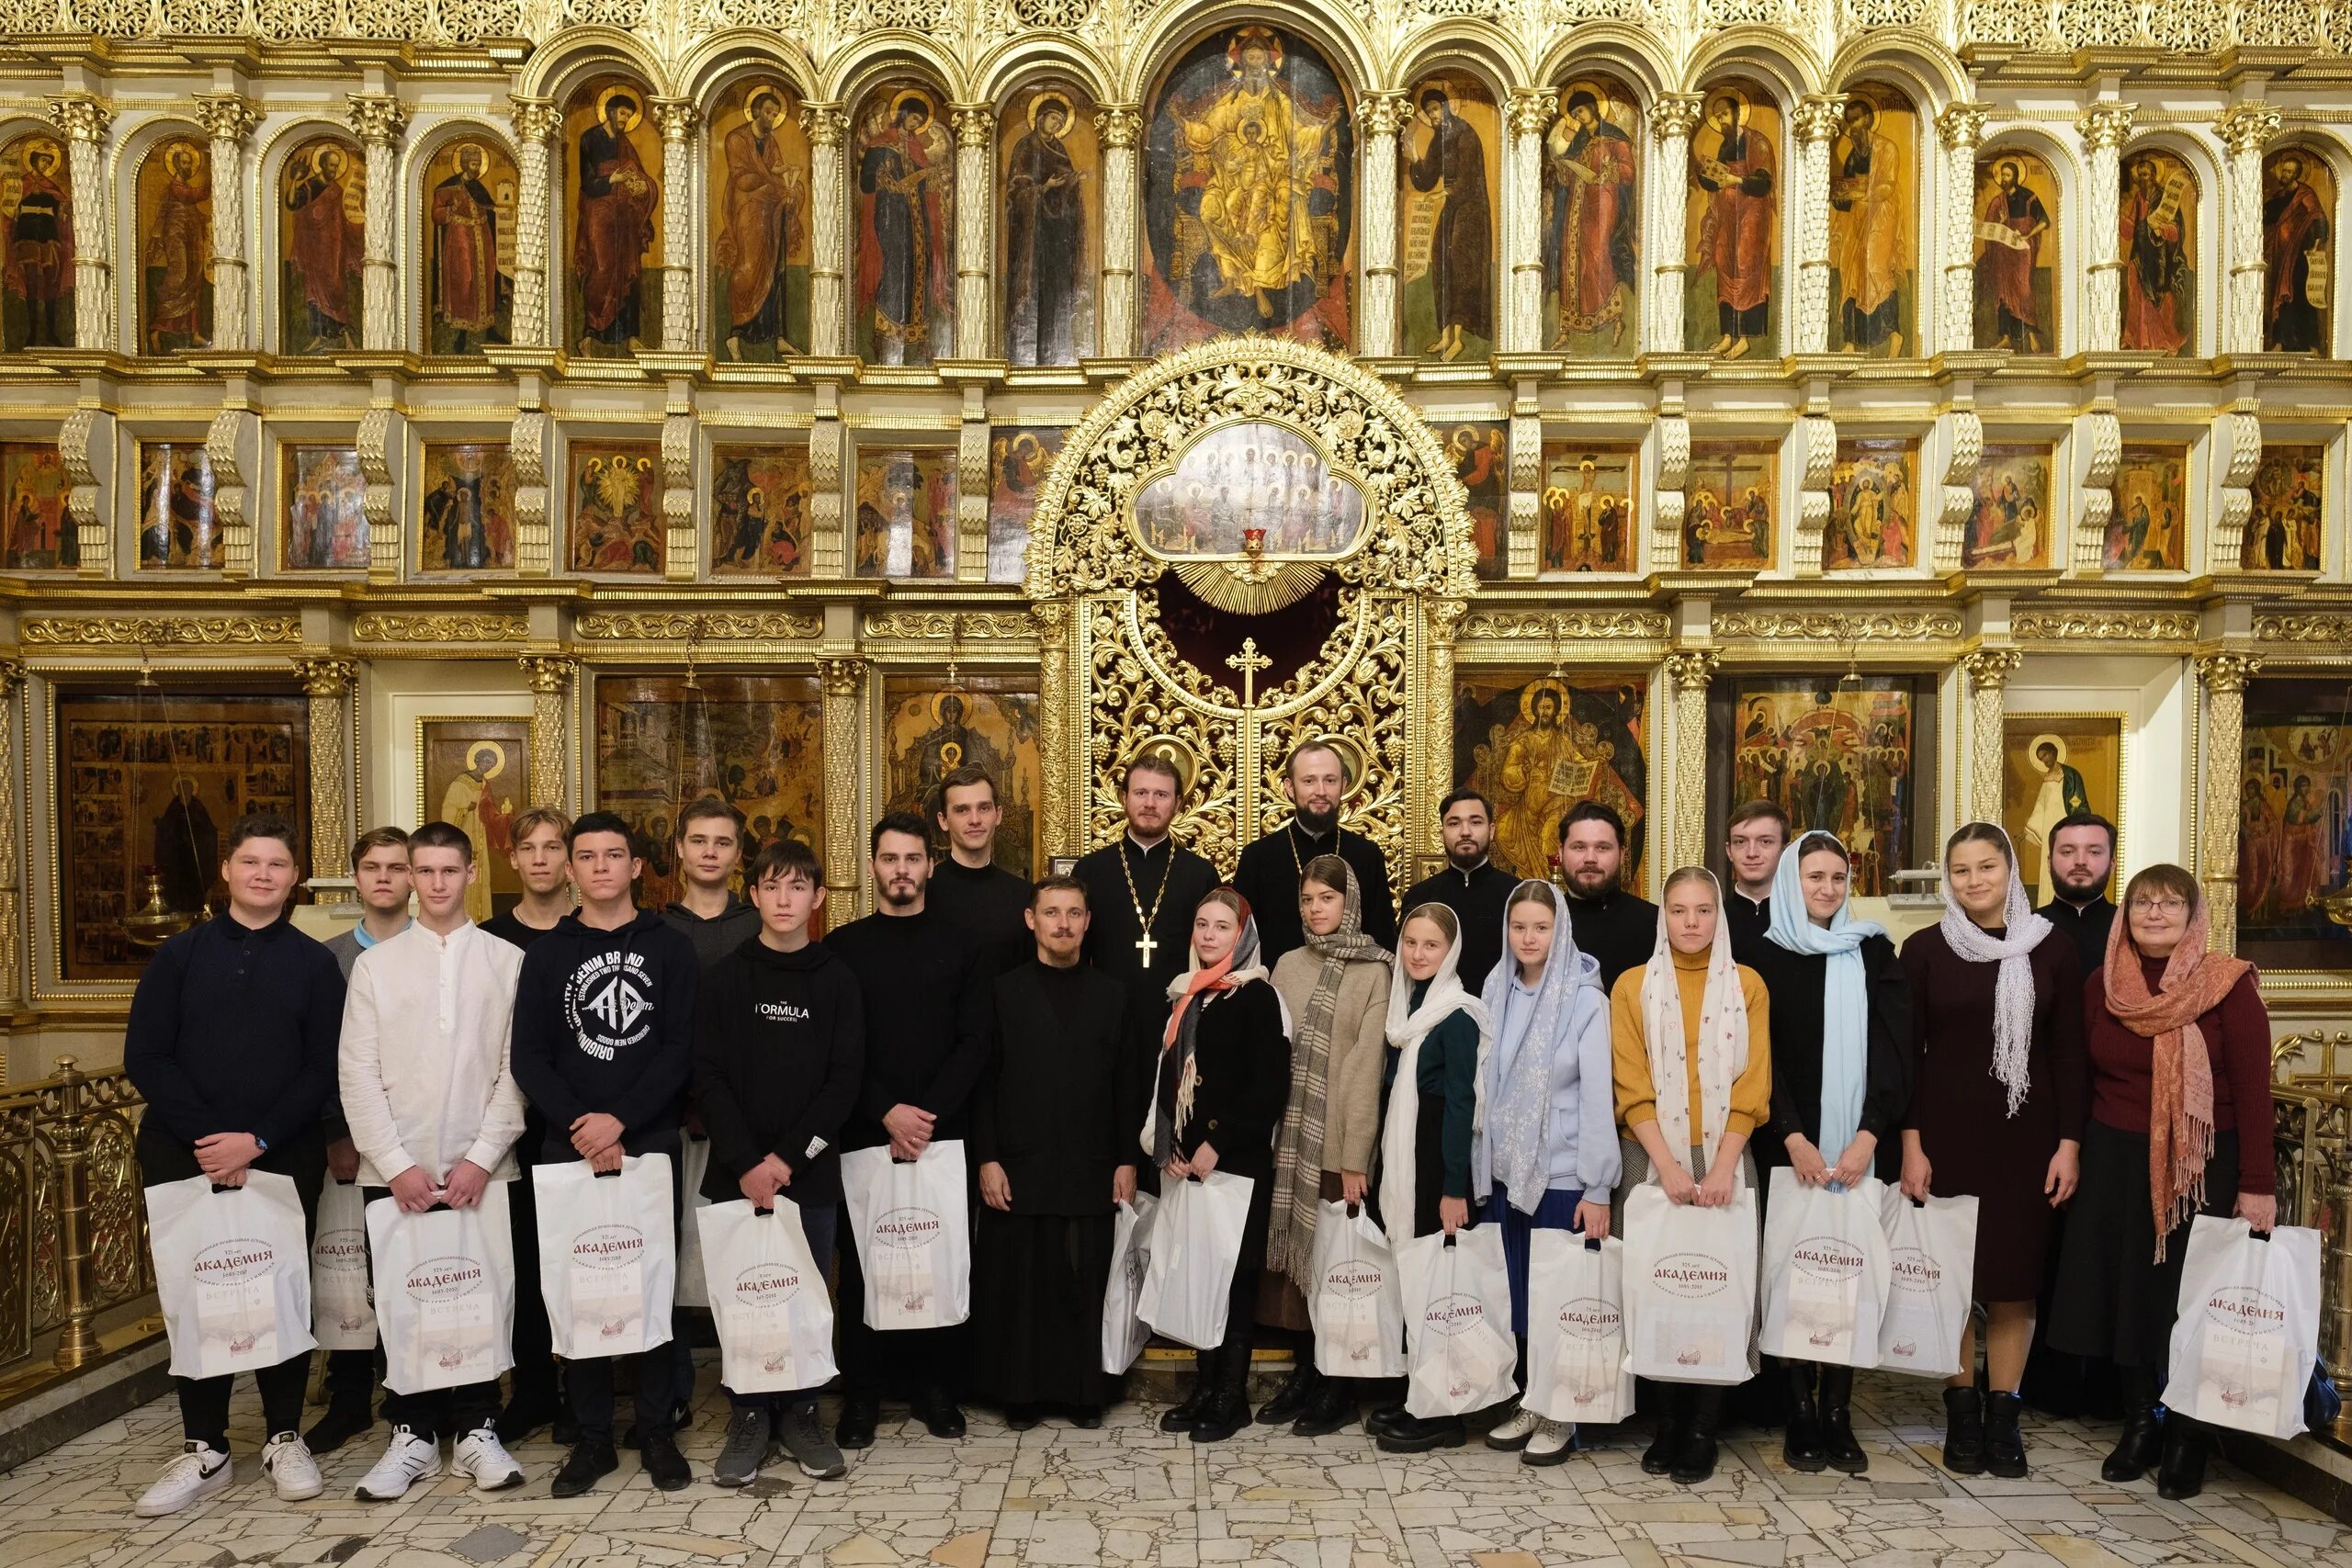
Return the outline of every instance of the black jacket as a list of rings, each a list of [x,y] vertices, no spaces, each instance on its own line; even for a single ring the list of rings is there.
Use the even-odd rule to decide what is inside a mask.
[[[1204,1001],[1196,1036],[1197,1085],[1190,1116],[1175,1128],[1174,1146],[1188,1158],[1204,1142],[1216,1149],[1218,1169],[1259,1180],[1272,1179],[1272,1137],[1284,1112],[1290,1084],[1290,1043],[1283,1031],[1281,1002],[1270,983],[1254,981]],[[1177,1053],[1164,1050],[1158,1058],[1156,1078],[1157,1113],[1167,1118],[1174,1110],[1177,1089],[1173,1070]]]
[[[860,986],[866,1024],[865,1066],[857,1108],[842,1133],[844,1150],[886,1145],[882,1116],[896,1104],[912,1104],[934,1115],[934,1140],[967,1138],[971,1099],[987,1068],[993,1049],[992,995],[987,961],[977,942],[929,909],[913,915],[872,914],[829,933],[824,944],[844,961]]]
[[[1283,955],[1305,944],[1305,937],[1298,900],[1298,883],[1306,863],[1326,853],[1336,853],[1351,865],[1360,887],[1363,931],[1374,942],[1393,952],[1397,941],[1396,919],[1385,856],[1378,846],[1362,834],[1340,829],[1334,835],[1312,836],[1294,822],[1249,844],[1240,854],[1233,881],[1235,888],[1249,901],[1259,930],[1262,963],[1271,970]]]
[[[773,1152],[794,1172],[784,1194],[800,1204],[841,1202],[838,1144],[862,1086],[865,1054],[865,1006],[855,977],[832,951],[814,942],[789,953],[772,949],[754,937],[706,970],[700,981],[694,1079],[695,1100],[710,1142],[710,1163],[701,1191],[717,1202],[741,1198],[740,1177]]]
[[[1408,888],[1399,910],[1405,916],[1424,903],[1440,903],[1453,909],[1460,921],[1462,950],[1457,973],[1466,991],[1475,998],[1480,994],[1485,979],[1504,951],[1504,912],[1510,895],[1521,879],[1488,860],[1466,874],[1451,865]]]
[[[1795,953],[1766,939],[1741,961],[1758,971],[1770,996],[1772,1068],[1770,1124],[1751,1141],[1759,1163],[1768,1167],[1790,1163],[1784,1140],[1794,1133],[1820,1146],[1826,955]],[[1870,1010],[1863,1100],[1859,1130],[1872,1133],[1878,1140],[1873,1169],[1883,1179],[1896,1179],[1901,1168],[1901,1131],[1913,1088],[1912,1010],[1907,978],[1891,940],[1876,935],[1861,942]],[[1844,1150],[1821,1148],[1825,1162],[1834,1164]]]
[[[688,939],[659,913],[640,909],[628,925],[611,931],[588,927],[574,911],[526,952],[514,1011],[511,1070],[526,1096],[547,1117],[546,1158],[574,1159],[570,1129],[576,1118],[594,1111],[613,1115],[624,1123],[623,1149],[629,1155],[680,1151],[679,1118],[693,1061],[695,1001],[700,967]]]
[[[1033,960],[995,980],[998,1048],[993,1067],[975,1100],[970,1155],[974,1167],[992,1161],[1003,1165],[1012,1191],[1012,1213],[1100,1216],[1112,1207],[1111,1182],[1116,1167],[1146,1164],[1136,1136],[1145,1113],[1146,1066],[1125,1021],[1126,989],[1118,980],[1082,966],[1060,971]]]

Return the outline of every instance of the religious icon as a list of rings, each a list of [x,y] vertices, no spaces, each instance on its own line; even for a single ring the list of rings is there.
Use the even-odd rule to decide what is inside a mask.
[[[513,908],[525,890],[508,858],[513,849],[512,819],[530,804],[528,720],[516,718],[426,718],[418,720],[418,820],[444,820],[463,831],[471,843],[478,874],[466,894],[467,915],[478,924]]]
[[[1466,493],[1478,574],[1482,580],[1498,580],[1507,575],[1509,497],[1508,423],[1478,421],[1442,427],[1439,433]]]
[[[2290,146],[2269,152],[2265,160],[2262,218],[2265,279],[2264,347],[2272,352],[2311,352],[2324,357],[2332,355],[2332,217],[2337,194],[2334,172],[2325,156],[2311,147]]]
[[[2165,355],[2195,354],[2196,335],[2198,183],[2188,165],[2172,152],[2145,148],[2130,155],[2123,163],[2120,216],[2121,240],[2122,313],[2120,342],[2122,349]]]
[[[1351,335],[1355,250],[1354,130],[1349,96],[1329,62],[1305,38],[1279,28],[1254,23],[1204,37],[1171,64],[1150,100],[1143,175],[1148,259],[1143,353],[1154,355],[1220,335],[1254,331],[1344,350]]]
[[[661,343],[662,300],[660,265],[666,217],[657,175],[662,165],[661,143],[646,121],[644,91],[633,82],[603,81],[583,87],[566,115],[565,135],[570,196],[567,216],[570,263],[569,339],[582,355],[617,357]]]
[[[1768,570],[1774,560],[1776,515],[1779,498],[1779,450],[1776,443],[1724,441],[1692,444],[1686,491],[1683,564],[1687,567]]]
[[[666,528],[661,513],[664,477],[659,442],[575,441],[569,447],[569,488],[571,499],[570,559],[573,570],[660,575],[666,557]]]
[[[360,345],[366,209],[366,162],[356,147],[337,138],[320,138],[300,144],[288,156],[281,175],[281,217],[279,224],[281,350],[292,355],[354,350]]]
[[[1623,885],[1640,887],[1645,860],[1647,776],[1645,744],[1646,688],[1638,676],[1566,678],[1556,674],[1530,680],[1484,677],[1464,680],[1456,690],[1453,774],[1463,786],[1480,790],[1495,806],[1494,858],[1522,877],[1548,877],[1559,843],[1558,823],[1569,807],[1589,799],[1617,810],[1628,829]]]
[[[957,466],[955,453],[946,447],[858,451],[856,472],[854,576],[891,578],[952,578],[956,573],[958,512]]]
[[[1840,442],[1833,472],[1830,517],[1824,533],[1823,570],[1832,571],[1904,568],[1914,564],[1917,524],[1917,444],[1900,440],[1857,439]]]
[[[886,809],[912,811],[929,824],[934,820],[940,782],[960,766],[977,766],[989,773],[1004,815],[995,843],[996,863],[1026,878],[1037,874],[1037,819],[1044,787],[1038,729],[1038,696],[1035,682],[995,676],[962,676],[951,686],[935,676],[891,676],[886,681],[884,733]]]
[[[868,364],[924,366],[955,354],[956,243],[954,142],[938,109],[942,96],[926,84],[899,81],[882,85],[869,94],[856,127],[858,214],[855,320],[858,353]]]
[[[1494,211],[1488,193],[1499,186],[1500,118],[1489,90],[1466,73],[1427,80],[1412,92],[1413,117],[1400,135],[1405,167],[1398,202],[1404,340],[1424,358],[1446,363],[1464,356],[1481,360],[1490,353],[1495,336]]]
[[[1829,149],[1832,297],[1838,303],[1833,346],[1867,355],[1898,358],[1913,337],[1911,320],[1916,281],[1914,256],[1917,118],[1908,102],[1890,90],[1872,86],[1852,88],[1842,111],[1842,123]]]
[[[296,827],[296,865],[308,864],[308,702],[300,694],[214,694],[174,688],[161,702],[141,694],[60,689],[56,703],[55,839],[59,852],[59,977],[75,981],[137,979],[149,957],[121,929],[124,916],[145,904],[148,874],[158,877],[166,908],[187,913],[227,911],[226,893],[219,876],[228,829],[248,811],[280,814]]]
[[[2058,346],[2058,189],[2055,175],[2037,153],[2005,147],[1979,159],[1975,176],[1974,346],[2029,354],[2055,354]]]
[[[1005,125],[1021,128],[1003,152],[1001,243],[1006,359],[1015,366],[1069,366],[1095,354],[1096,228],[1091,219],[1090,183],[1097,177],[1100,154],[1090,104],[1079,89],[1059,82],[1026,90],[1009,105]]]
[[[141,271],[139,343],[146,354],[210,346],[213,311],[212,252],[212,167],[208,143],[189,137],[170,137],[155,145],[141,162],[137,183],[137,235]]]
[[[2186,480],[2189,452],[2185,445],[2142,446],[2126,444],[2112,483],[2113,504],[2104,541],[2102,566],[2109,570],[2179,570],[2185,563],[2188,509]]]
[[[712,449],[712,516],[711,570],[714,576],[806,576],[811,569],[808,544],[812,495],[806,445],[783,446],[715,446]]]
[[[1987,445],[1983,451],[1973,484],[1974,503],[1962,547],[1962,565],[1967,570],[2043,569],[2049,565],[2053,526],[2052,479],[2055,456],[2049,446]]]
[[[426,572],[506,570],[514,568],[515,534],[511,454],[505,444],[426,444],[421,478],[420,570]]]
[[[1606,77],[1576,77],[1560,88],[1561,117],[1545,136],[1542,208],[1544,268],[1548,347],[1576,356],[1597,357],[1630,354],[1638,344],[1639,272],[1638,155],[1639,112],[1634,96],[1621,82]]]
[[[1733,694],[1730,716],[1733,730],[1728,800],[1770,799],[1787,810],[1795,831],[1826,830],[1836,834],[1852,855],[1851,888],[1857,897],[1880,897],[1889,890],[1893,873],[1909,868],[1916,790],[1915,760],[1924,749],[1915,737],[1916,693],[1911,679],[1800,677],[1742,681]]]
[[[224,563],[225,540],[218,525],[214,503],[214,478],[210,461],[201,440],[184,442],[141,442],[138,446],[141,517],[137,562],[140,570],[219,570]]]
[[[61,453],[54,444],[0,444],[0,524],[5,525],[5,550],[0,552],[0,567],[9,570],[42,570],[78,568],[78,538],[66,504],[70,487]]]
[[[1544,573],[1633,570],[1637,513],[1634,500],[1639,453],[1632,447],[1600,447],[1558,439],[1546,439],[1543,453],[1544,474],[1539,523],[1542,532],[1538,570]]]
[[[2321,556],[2325,493],[2326,447],[2314,446],[2265,446],[2252,485],[2253,509],[2244,536],[2242,567],[2245,570],[2316,571],[2324,565]]]
[[[990,450],[990,487],[989,525],[989,581],[1022,582],[1031,525],[1038,491],[1055,457],[1058,454],[1068,432],[1060,426],[999,428],[992,436]]]
[[[366,488],[356,448],[288,445],[280,447],[281,567],[287,570],[367,570],[370,561],[369,530],[363,504]]]
[[[1261,555],[1323,558],[1342,554],[1353,546],[1367,516],[1363,495],[1352,480],[1329,469],[1320,449],[1291,427],[1264,421],[1245,421],[1213,427],[1180,455],[1173,468],[1149,478],[1135,491],[1134,516],[1139,538],[1154,553],[1172,557]],[[1485,429],[1482,425],[1468,439],[1482,439]]]
[[[0,351],[74,346],[75,329],[74,224],[69,167],[60,143],[47,134],[32,133],[17,137],[0,149]]]
[[[2270,971],[2352,969],[2352,926],[2343,922],[2352,911],[2352,690],[2341,677],[2260,678],[2249,683],[2245,698],[2238,888],[2237,953]]]
[[[771,361],[809,349],[811,150],[799,122],[799,96],[781,79],[760,75],[731,87],[712,117],[710,187],[715,209],[711,275],[715,320],[722,323],[727,357],[739,361]]]
[[[1780,254],[1778,152],[1781,118],[1770,95],[1754,83],[1718,84],[1705,91],[1704,120],[1690,136],[1686,221],[1690,241],[1686,311],[1686,347],[1736,358],[1752,351],[1771,353],[1775,337],[1772,306]]]
[[[2123,721],[2120,716],[2010,714],[2004,718],[2004,785],[2002,822],[2017,852],[2018,871],[2037,908],[2056,896],[2047,866],[2052,835],[2067,815],[2081,810],[2120,823]],[[2115,886],[2123,881],[2119,841]]]
[[[519,175],[503,145],[486,134],[462,136],[441,144],[428,164],[423,184],[426,197],[424,293],[432,354],[473,355],[485,344],[510,343],[519,214]]]

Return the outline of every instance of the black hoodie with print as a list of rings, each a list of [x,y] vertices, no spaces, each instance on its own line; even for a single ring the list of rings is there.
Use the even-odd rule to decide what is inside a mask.
[[[548,1131],[542,1156],[558,1161],[576,1158],[569,1129],[581,1115],[599,1111],[621,1120],[625,1153],[680,1152],[679,1114],[691,1071],[699,964],[688,938],[658,912],[639,910],[629,923],[612,931],[586,926],[574,911],[526,952],[514,1010],[511,1070],[526,1097],[547,1118]]]
[[[694,1081],[695,1101],[710,1140],[712,1159],[701,1190],[716,1202],[741,1198],[740,1177],[773,1152],[793,1169],[785,1195],[802,1206],[842,1201],[838,1145],[863,1084],[865,1055],[865,1007],[858,980],[844,961],[815,942],[789,953],[773,949],[754,936],[705,972],[701,981]]]

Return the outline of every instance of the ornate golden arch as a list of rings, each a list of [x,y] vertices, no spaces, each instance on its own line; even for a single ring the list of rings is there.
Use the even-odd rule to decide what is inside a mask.
[[[1153,747],[1178,752],[1186,779],[1178,836],[1227,869],[1243,846],[1286,818],[1279,771],[1297,740],[1326,734],[1346,741],[1356,777],[1343,813],[1347,827],[1381,843],[1399,880],[1433,836],[1433,809],[1451,773],[1452,632],[1475,586],[1475,553],[1464,492],[1434,431],[1382,380],[1333,354],[1285,340],[1238,337],[1201,344],[1163,359],[1122,384],[1069,436],[1046,476],[1033,519],[1026,584],[1041,633],[1045,841],[1054,853],[1079,854],[1120,830],[1116,782],[1129,759]],[[1161,586],[1189,570],[1146,547],[1133,515],[1138,487],[1222,425],[1270,422],[1304,434],[1367,502],[1367,520],[1351,550],[1313,563],[1336,580],[1337,617],[1316,655],[1283,681],[1258,690],[1252,671],[1202,670],[1182,656],[1160,621]],[[1210,557],[1244,583],[1273,575],[1275,562]],[[1257,618],[1271,626],[1299,610],[1274,608]]]

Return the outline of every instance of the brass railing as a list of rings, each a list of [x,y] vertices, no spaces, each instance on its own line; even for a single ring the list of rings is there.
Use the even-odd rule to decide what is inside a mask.
[[[2323,1241],[2321,1354],[2339,1378],[2352,1363],[2352,1032],[2324,1033],[2316,1031],[2279,1037],[2272,1045],[2274,1133],[2280,1223],[2317,1229]],[[2352,1413],[2336,1420],[2334,1437],[2352,1442]]]
[[[134,1142],[142,1102],[120,1070],[85,1076],[70,1056],[61,1056],[52,1078],[0,1092],[0,1374],[17,1370],[44,1336],[56,1331],[55,1367],[71,1371],[91,1359],[98,1348],[96,1318],[104,1311],[153,1291],[153,1278]]]

